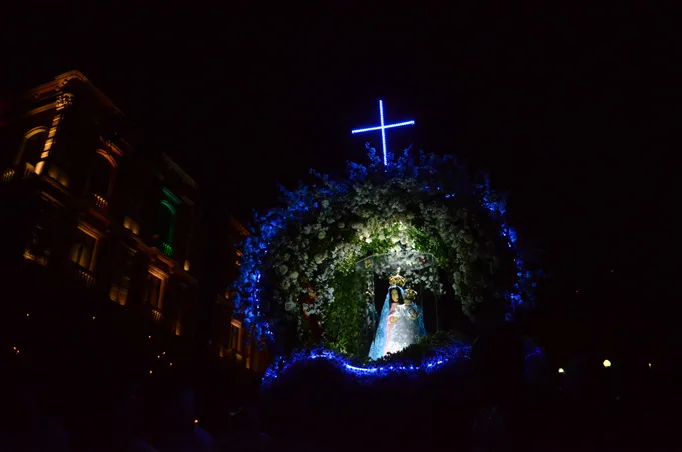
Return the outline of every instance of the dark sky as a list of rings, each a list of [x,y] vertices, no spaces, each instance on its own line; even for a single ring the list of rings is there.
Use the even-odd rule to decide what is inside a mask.
[[[124,7],[70,10],[60,3],[55,11],[32,11],[29,19],[4,18],[6,49],[3,91],[29,87],[70,69],[79,69],[142,128],[146,142],[162,147],[198,180],[215,213],[270,204],[277,179],[290,186],[311,168],[336,173],[348,159],[364,161],[364,139],[379,144],[379,136],[352,137],[350,128],[374,125],[378,120],[377,99],[385,100],[387,121],[416,120],[416,127],[388,134],[389,146],[396,151],[414,141],[416,149],[454,153],[474,166],[490,169],[499,188],[511,192],[511,209],[523,233],[547,250],[548,264],[568,281],[578,275],[584,280],[597,279],[613,267],[645,287],[644,279],[670,271],[660,256],[670,247],[671,205],[666,201],[672,190],[673,160],[680,149],[670,142],[673,114],[680,107],[672,102],[673,30],[662,12],[653,10],[646,2],[620,3],[618,7],[561,9],[538,2],[509,5],[474,6],[475,2],[461,2],[445,7],[400,8],[394,4],[370,7],[360,2],[343,2],[343,6],[296,6],[288,2],[278,7],[261,4],[257,7],[184,5],[184,9]]]

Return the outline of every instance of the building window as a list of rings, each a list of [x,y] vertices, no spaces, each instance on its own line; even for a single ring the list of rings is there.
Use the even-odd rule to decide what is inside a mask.
[[[183,331],[182,326],[182,321],[183,317],[182,308],[178,314],[177,319],[175,325],[175,331],[174,331],[177,336],[181,335]]]
[[[109,198],[113,189],[114,179],[116,167],[116,162],[109,154],[102,150],[98,150],[94,157],[90,170],[89,179],[89,194],[95,194],[107,198]]]
[[[25,136],[22,144],[15,160],[15,165],[24,162],[35,166],[41,158],[48,136],[48,132],[47,128],[41,127],[37,127],[28,132]]]
[[[246,347],[246,355],[245,366],[247,369],[251,369],[252,361],[252,352],[253,348],[251,343],[249,343]]]
[[[125,305],[127,301],[127,296],[129,292],[132,270],[132,262],[133,256],[131,252],[127,252],[126,258],[121,269],[117,275],[111,287],[109,296],[111,300],[116,302],[121,305]]]
[[[242,327],[241,322],[233,318],[230,324],[230,329],[228,343],[228,348],[235,351],[238,355],[242,353],[242,339],[241,335]]]
[[[71,250],[71,259],[74,263],[87,270],[92,270],[94,266],[95,249],[97,240],[92,236],[79,228],[77,231],[77,238]]]
[[[129,292],[130,286],[130,276],[122,276],[118,283],[112,284],[110,291],[110,299],[116,302],[121,305],[125,305],[127,301],[127,296]]]
[[[158,269],[150,269],[146,286],[145,295],[145,302],[158,311],[162,310],[165,285],[165,281],[166,279]]]
[[[56,181],[61,185],[68,188],[69,182],[69,178],[65,171],[54,165],[49,165],[48,176],[52,179]]]
[[[176,216],[176,210],[168,201],[164,200],[160,205],[157,223],[157,233],[159,238],[161,250],[170,257],[173,253],[172,245],[175,230]]]
[[[130,217],[126,216],[124,219],[124,223],[123,224],[124,228],[129,230],[135,235],[139,235],[139,224]]]

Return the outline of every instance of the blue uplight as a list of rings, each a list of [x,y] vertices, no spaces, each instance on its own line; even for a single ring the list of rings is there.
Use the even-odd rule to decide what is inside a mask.
[[[382,136],[383,154],[383,158],[384,166],[387,166],[387,151],[385,129],[406,126],[416,124],[413,120],[404,122],[385,125],[383,109],[383,101],[379,99],[380,121],[380,126],[352,130],[351,133],[354,134],[378,130],[381,130]]]

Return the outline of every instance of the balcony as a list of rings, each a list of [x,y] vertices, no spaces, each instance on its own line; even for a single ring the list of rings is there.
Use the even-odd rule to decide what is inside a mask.
[[[0,178],[4,184],[9,184],[14,181],[21,179],[25,179],[29,177],[35,173],[35,166],[27,162],[24,162],[12,168],[8,168],[3,171]]]
[[[93,287],[95,282],[95,278],[94,274],[90,271],[82,267],[74,266],[73,269],[73,275],[75,280],[82,284],[86,287],[89,288]]]
[[[92,202],[95,209],[96,210],[101,213],[106,213],[108,210],[109,206],[108,202],[105,198],[100,195],[96,194],[92,194],[91,197],[91,202]]]
[[[16,172],[14,168],[10,168],[10,169],[5,170],[2,175],[2,181],[7,184],[11,182],[15,178]]]
[[[158,324],[162,322],[163,320],[163,315],[160,310],[153,308],[151,311],[151,316],[153,321]]]

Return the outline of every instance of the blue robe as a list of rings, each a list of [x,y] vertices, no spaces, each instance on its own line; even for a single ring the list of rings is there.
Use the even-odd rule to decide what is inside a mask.
[[[369,357],[373,360],[380,359],[388,353],[396,353],[413,344],[418,342],[420,338],[426,335],[423,319],[423,312],[420,306],[413,303],[408,303],[400,304],[391,301],[391,289],[399,289],[404,300],[404,290],[398,286],[391,286],[388,291],[383,308],[375,338],[370,348]]]

